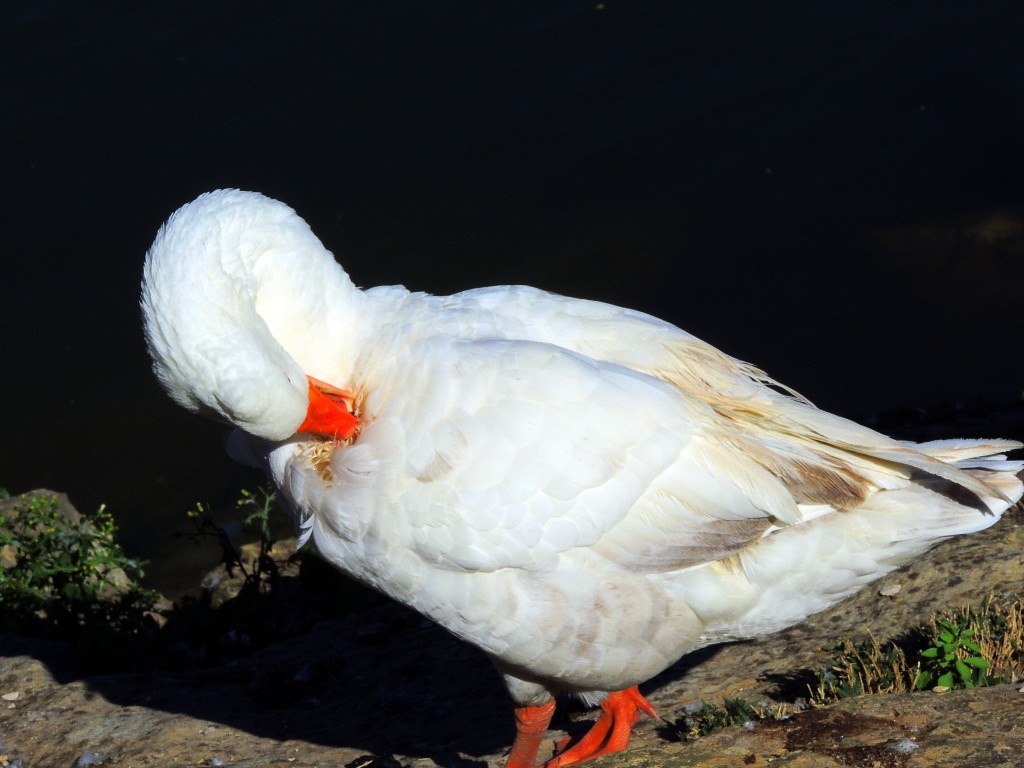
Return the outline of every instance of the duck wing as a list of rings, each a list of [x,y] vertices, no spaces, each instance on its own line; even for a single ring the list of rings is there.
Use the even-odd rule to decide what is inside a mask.
[[[826,504],[843,510],[859,504],[869,489],[891,487],[891,474],[903,481],[913,469],[965,488],[994,510],[1003,508],[1010,499],[999,486],[984,482],[984,473],[967,473],[956,463],[968,455],[991,455],[1021,447],[1016,441],[1000,440],[956,441],[956,451],[942,453],[923,449],[914,443],[897,441],[842,417],[823,411],[755,366],[733,358],[700,339],[651,315],[599,302],[567,298],[525,286],[504,286],[470,291],[449,298],[461,306],[473,306],[498,318],[481,327],[557,345],[588,357],[644,373],[673,385],[686,396],[704,401],[720,419],[713,419],[720,443],[733,444],[781,480],[799,502]],[[782,518],[790,524],[802,518]]]
[[[855,502],[878,486],[904,483],[910,472],[887,461],[861,459],[862,469],[773,434],[766,426],[751,433],[748,421],[732,419],[680,386],[627,367],[593,359],[550,344],[522,341],[425,339],[390,360],[389,370],[378,373],[388,384],[389,393],[373,415],[355,447],[402,459],[380,486],[391,510],[388,537],[397,542],[404,530],[405,543],[428,564],[487,572],[502,568],[536,569],[552,566],[560,553],[584,547],[626,568],[645,571],[684,569],[713,561],[745,547],[779,525],[794,523]]]

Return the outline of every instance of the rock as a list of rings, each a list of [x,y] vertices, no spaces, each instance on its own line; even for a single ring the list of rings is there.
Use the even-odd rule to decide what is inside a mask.
[[[218,608],[239,593],[246,579],[246,573],[252,573],[256,571],[261,552],[259,543],[248,543],[240,546],[238,552],[244,572],[237,565],[229,569],[223,562],[203,576],[201,586],[209,595],[211,608]],[[279,576],[284,577],[297,577],[299,573],[299,566],[293,558],[298,540],[291,538],[281,541],[275,542],[267,554],[273,562]]]

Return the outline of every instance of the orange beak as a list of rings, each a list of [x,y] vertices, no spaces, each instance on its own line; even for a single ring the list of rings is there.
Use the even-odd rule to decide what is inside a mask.
[[[307,375],[309,382],[309,404],[306,418],[295,433],[310,433],[334,439],[348,439],[354,434],[359,426],[359,421],[350,411],[355,395],[347,390],[341,390]]]

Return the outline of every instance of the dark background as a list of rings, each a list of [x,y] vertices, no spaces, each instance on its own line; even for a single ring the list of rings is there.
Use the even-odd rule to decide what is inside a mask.
[[[1024,262],[1024,9],[1007,2],[792,3],[576,2],[119,2],[8,0],[0,10],[0,182],[3,193],[2,251],[3,431],[0,483],[14,493],[42,485],[65,491],[84,509],[105,501],[119,518],[130,550],[150,556],[160,586],[185,578],[181,543],[171,539],[193,501],[224,502],[247,476],[221,455],[221,428],[182,412],[163,396],[149,372],[136,308],[143,255],[163,218],[203,191],[228,185],[261,191],[295,206],[361,286],[397,282],[439,294],[487,284],[520,283],[634,307],[662,316],[738,357],[755,362],[823,407],[856,417],[893,407],[972,399],[1015,400],[1024,384],[1020,298]]]

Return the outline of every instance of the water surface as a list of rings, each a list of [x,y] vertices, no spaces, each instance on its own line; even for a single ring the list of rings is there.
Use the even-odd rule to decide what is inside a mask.
[[[229,501],[236,483],[249,480],[221,456],[220,429],[181,412],[162,395],[149,372],[139,328],[137,300],[142,257],[161,221],[180,204],[211,188],[234,186],[262,191],[295,206],[361,285],[395,283],[439,293],[493,283],[525,283],[651,311],[764,368],[823,406],[854,415],[891,407],[979,397],[1014,399],[1024,384],[1020,303],[1024,156],[1024,11],[1009,3],[730,3],[611,2],[437,3],[268,2],[90,3],[14,0],[0,10],[0,157],[5,213],[3,231],[4,444],[0,484],[15,492],[42,485],[65,490],[84,508],[106,501],[122,522],[130,549],[155,559],[152,570],[163,585],[181,577],[180,543],[168,538],[193,500]]]

